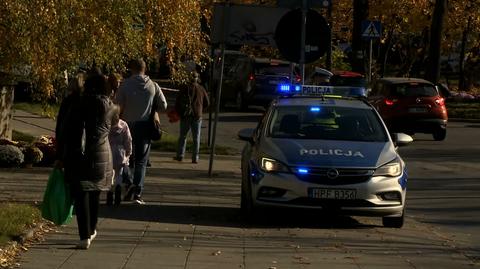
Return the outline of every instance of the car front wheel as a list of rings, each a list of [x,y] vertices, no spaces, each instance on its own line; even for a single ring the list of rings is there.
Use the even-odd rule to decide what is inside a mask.
[[[400,228],[402,227],[404,223],[404,219],[405,211],[403,211],[401,216],[397,217],[384,217],[382,218],[382,222],[385,227],[392,228]]]
[[[247,184],[249,183],[242,182],[241,191],[241,203],[240,208],[241,214],[243,218],[249,221],[253,220],[255,213],[255,207],[253,203],[253,200],[249,186]]]

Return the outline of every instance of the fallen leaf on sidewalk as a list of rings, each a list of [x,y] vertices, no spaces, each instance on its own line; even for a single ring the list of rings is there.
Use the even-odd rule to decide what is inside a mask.
[[[221,251],[219,250],[217,251],[212,253],[212,256],[217,256],[221,254]]]

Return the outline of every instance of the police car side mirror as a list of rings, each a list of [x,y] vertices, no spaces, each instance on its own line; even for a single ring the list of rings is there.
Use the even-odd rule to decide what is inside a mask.
[[[410,136],[406,134],[402,133],[396,133],[392,134],[392,139],[394,144],[399,147],[405,146],[412,142],[413,142],[413,138]]]
[[[251,128],[246,128],[244,129],[243,129],[238,132],[238,136],[240,140],[243,140],[253,144],[254,140],[254,137],[255,129]]]

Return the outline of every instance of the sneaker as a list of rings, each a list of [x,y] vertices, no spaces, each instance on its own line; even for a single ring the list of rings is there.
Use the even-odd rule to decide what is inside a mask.
[[[78,243],[76,247],[79,249],[85,249],[85,250],[89,248],[90,246],[91,240],[89,239],[83,239],[85,240],[80,240],[80,242]]]
[[[134,202],[140,205],[145,205],[145,203],[143,199],[139,196],[135,195],[133,201],[134,199]]]
[[[97,231],[95,230],[94,229],[94,233],[91,235],[89,241],[90,239],[90,243],[94,240],[97,235]]]
[[[110,206],[113,205],[113,193],[112,191],[108,191],[107,194],[106,205]]]
[[[174,160],[181,162],[183,159],[183,157],[179,157],[175,156],[177,157],[173,157],[173,161]]]
[[[119,186],[118,184],[115,188],[115,195],[114,204],[115,206],[119,206],[121,202],[121,192],[122,192],[120,184]]]

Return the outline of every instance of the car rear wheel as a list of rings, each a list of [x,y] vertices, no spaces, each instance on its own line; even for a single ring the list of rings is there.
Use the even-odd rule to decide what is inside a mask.
[[[434,140],[439,141],[443,141],[446,137],[446,129],[442,128],[438,128],[440,129],[435,130],[432,135],[433,135]]]
[[[384,217],[382,218],[382,222],[385,227],[392,228],[400,228],[402,227],[404,223],[404,219],[405,211],[403,211],[401,216],[397,217]]]

